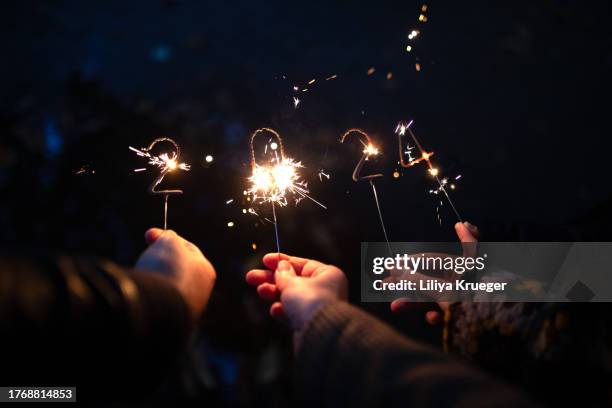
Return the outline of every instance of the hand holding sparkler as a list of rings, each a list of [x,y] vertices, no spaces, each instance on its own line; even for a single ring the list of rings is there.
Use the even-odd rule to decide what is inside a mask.
[[[272,317],[288,321],[292,329],[299,331],[305,326],[319,306],[329,301],[346,300],[348,295],[348,285],[346,277],[339,268],[315,260],[291,256],[284,254],[269,253],[263,257],[263,263],[267,269],[253,269],[246,273],[246,283],[257,287],[257,292],[262,299],[271,302],[270,313]]]
[[[193,317],[197,318],[204,309],[209,300],[216,278],[216,273],[214,267],[204,256],[197,246],[181,237],[171,230],[164,230],[153,228],[146,232],[145,239],[149,245],[137,261],[135,268],[140,273],[147,273],[152,272],[158,275],[160,279],[168,280],[178,291],[182,296],[189,308]]]
[[[442,314],[449,312],[450,302],[440,301],[429,303],[422,302],[415,303],[402,298],[394,300],[390,305],[390,308],[393,313],[410,313],[422,309],[425,313],[425,319],[430,325],[434,326],[443,322]],[[458,223],[455,224],[455,230],[458,238],[462,245],[464,257],[472,257],[476,256],[476,247],[479,236],[479,231],[477,227],[468,222]],[[406,271],[397,271],[396,275],[387,280],[392,281],[403,279],[414,279],[416,275]],[[447,254],[440,254],[445,257],[452,256]],[[438,276],[441,280],[445,276]]]
[[[140,149],[135,148],[130,146],[129,149],[137,153],[138,156],[148,158],[150,164],[159,168],[160,172],[159,176],[150,184],[148,191],[153,195],[164,195],[164,230],[167,229],[167,218],[168,196],[182,194],[183,190],[156,190],[157,187],[168,173],[178,169],[186,171],[190,170],[190,166],[185,163],[179,163],[180,149],[178,145],[174,140],[167,137],[162,137],[152,141],[148,147]],[[163,153],[159,155],[153,155],[149,152],[160,142],[168,142],[173,146],[174,150],[171,155],[167,153]],[[136,172],[145,171],[145,167],[133,170]]]

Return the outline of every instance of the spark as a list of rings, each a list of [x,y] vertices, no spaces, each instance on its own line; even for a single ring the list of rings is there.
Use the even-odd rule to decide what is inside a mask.
[[[379,151],[377,147],[370,143],[368,143],[364,148],[363,153],[367,156],[366,159],[366,160],[370,158],[371,156],[375,156],[379,154]]]
[[[208,163],[212,163],[214,159],[215,158],[211,155],[207,155],[205,158],[205,162]]]
[[[439,169],[433,165],[430,159],[434,153],[425,151],[416,136],[411,129],[412,121],[407,124],[401,122],[397,125],[395,133],[398,135],[399,152],[400,160],[400,165],[405,168],[411,167],[423,161],[427,163],[429,174],[434,177],[439,187],[434,190],[430,190],[430,193],[435,194],[442,192],[446,198],[457,218],[461,222],[463,222],[459,213],[445,188],[448,183],[448,178],[439,179]],[[405,162],[402,147],[402,137],[407,131],[421,154],[420,158]],[[460,179],[462,175],[458,175],[455,179],[456,180]]]
[[[74,172],[75,175],[90,174],[95,174],[95,170],[90,167],[90,165],[86,164],[82,166],[78,170]]]
[[[138,156],[149,158],[148,164],[158,167],[161,171],[166,173],[178,169],[186,171],[190,171],[190,165],[183,163],[178,163],[178,152],[176,151],[172,152],[172,157],[167,153],[163,153],[157,156],[152,155],[149,151],[153,148],[154,145],[162,141],[169,141],[172,139],[166,138],[155,139],[148,148],[138,149],[130,146],[129,149],[137,153]],[[135,169],[141,171],[141,169]]]
[[[314,84],[316,81],[316,79],[312,79],[306,84],[310,85]]]
[[[331,76],[326,78],[325,80],[327,81],[332,80],[337,78],[339,76],[336,74],[332,75]]]
[[[324,177],[329,180],[330,179],[330,175],[326,173],[325,173],[324,169],[320,169],[318,175],[321,182],[323,181],[323,177]]]
[[[300,163],[291,158],[283,158],[279,163],[268,166],[262,166],[255,164],[252,175],[248,178],[251,183],[251,187],[249,191],[255,203],[264,203],[266,202],[275,203],[282,207],[286,206],[289,203],[288,196],[293,196],[296,206],[302,198],[307,198],[324,208],[326,207],[308,195],[309,191],[306,182],[302,180],[299,174],[299,169],[305,167]]]
[[[228,223],[227,221],[227,227],[231,228],[235,226],[235,223],[233,221],[229,221]]]
[[[297,107],[301,101],[299,98],[294,96],[293,98],[294,108],[298,108]]]
[[[341,137],[339,142],[343,143],[348,136],[353,134],[361,136],[360,141],[364,147],[363,154],[353,171],[352,178],[354,182],[358,182],[360,180],[367,180],[371,186],[376,205],[377,210],[380,223],[390,256],[392,252],[388,237],[387,232],[382,213],[380,203],[374,181],[375,178],[382,177],[383,175],[379,173],[365,176],[361,176],[361,171],[365,163],[371,156],[375,156],[380,153],[377,147],[373,143],[369,135],[364,131],[357,128],[347,130]]]
[[[427,22],[428,19],[426,18],[428,17],[423,14],[420,14],[419,17],[419,21],[422,22]]]
[[[376,69],[374,67],[370,67],[367,71],[367,75],[371,75],[375,73]]]
[[[235,199],[230,199],[226,201],[226,205],[227,205],[231,204],[234,200]]]
[[[268,202],[278,204],[281,208],[287,205],[289,195],[297,202],[303,198],[307,198],[325,209],[326,207],[308,195],[309,191],[306,182],[302,180],[298,170],[304,167],[302,163],[291,158],[285,157],[282,141],[279,134],[273,130],[268,128],[261,128],[254,132],[251,138],[251,147],[252,173],[249,179],[251,185],[247,193],[251,195],[255,203],[261,203]],[[261,165],[256,163],[254,154],[253,141],[258,134],[265,131],[272,133],[278,141],[270,143],[270,148],[276,152],[268,165]]]
[[[139,169],[134,169],[134,172],[139,172],[146,171],[146,168],[137,168]]]
[[[406,47],[406,51],[409,52],[412,50],[412,46],[411,45],[407,45]]]
[[[415,69],[418,73],[419,72],[421,71],[421,67],[420,63],[415,63]]]

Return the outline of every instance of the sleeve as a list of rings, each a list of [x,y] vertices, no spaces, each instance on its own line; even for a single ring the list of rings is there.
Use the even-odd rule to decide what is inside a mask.
[[[128,394],[152,387],[160,381],[163,374],[175,362],[179,353],[185,346],[193,327],[193,319],[179,292],[162,276],[122,268],[108,261],[89,257],[51,256],[24,258],[0,257],[0,337],[4,346],[0,349],[0,358],[3,367],[0,371],[0,382],[4,384],[22,384],[35,385],[58,384],[81,386],[80,393],[104,387],[107,396],[113,393]]]
[[[497,382],[476,370],[438,351],[406,338],[375,318],[343,302],[333,302],[320,307],[303,332],[296,358],[296,374],[299,397],[305,405],[320,406],[460,406],[471,407],[475,406],[520,407],[532,406],[528,398],[516,390]]]

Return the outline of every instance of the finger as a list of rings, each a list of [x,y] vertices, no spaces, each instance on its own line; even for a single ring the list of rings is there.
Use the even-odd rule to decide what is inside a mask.
[[[455,224],[455,229],[458,237],[461,242],[477,242],[477,238],[474,236],[473,231],[477,231],[477,227],[475,227],[468,223],[459,223],[459,222]]]
[[[258,286],[264,283],[274,283],[274,272],[269,270],[254,269],[247,272],[245,279],[248,284],[254,286]]]
[[[187,240],[179,236],[178,237],[182,240],[183,244],[187,249],[195,254],[203,257],[204,256],[202,252],[199,247],[190,241]]]
[[[442,317],[440,312],[432,310],[431,310],[427,312],[426,311],[425,318],[426,322],[434,327],[442,322]]]
[[[257,287],[257,291],[259,296],[264,300],[272,302],[278,300],[280,294],[278,289],[276,285],[268,283],[263,283]]]
[[[414,305],[416,304],[414,302],[410,302],[405,299],[397,299],[393,301],[392,301],[390,305],[391,312],[394,313],[404,313],[409,312],[415,309]]]
[[[150,245],[151,244],[153,243],[163,234],[164,230],[157,228],[149,228],[145,233],[145,239],[146,243]]]
[[[315,260],[287,255],[280,253],[280,260],[288,261],[292,265],[296,275],[307,277],[312,275],[322,267],[326,266],[325,264]],[[279,253],[271,253],[264,256],[264,264],[271,269],[276,269],[279,261]]]
[[[292,256],[282,253],[267,253],[263,258],[263,262],[266,267],[272,270],[276,270],[280,260],[284,260],[291,263],[297,275],[301,275],[303,267],[309,262],[316,262],[309,259]]]
[[[285,260],[281,260],[278,264],[275,275],[275,280],[278,290],[281,292],[286,289],[288,285],[290,285],[293,279],[295,279],[296,275],[295,271],[291,263]]]
[[[479,230],[477,226],[465,221],[464,224],[472,234],[475,239],[479,239]]]
[[[432,308],[436,306],[436,304],[431,302],[419,302],[414,299],[404,298],[400,298],[391,302],[390,307],[392,313],[412,313],[416,312],[420,313],[424,313]]]
[[[456,223],[455,228],[457,235],[462,244],[463,251],[463,255],[466,256],[473,257],[477,255],[477,247],[476,243],[478,242],[477,238],[474,236],[473,231],[477,232],[477,228],[466,222],[467,223]]]
[[[306,277],[314,277],[324,272],[328,272],[332,270],[339,270],[338,268],[332,265],[328,265],[321,262],[310,259],[302,269],[302,273],[299,275]]]
[[[280,302],[275,302],[271,305],[270,310],[270,316],[277,320],[284,321],[286,318],[283,308],[282,303]]]

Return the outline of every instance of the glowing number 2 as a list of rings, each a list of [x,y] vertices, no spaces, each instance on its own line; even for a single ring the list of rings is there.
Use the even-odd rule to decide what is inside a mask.
[[[143,151],[148,152],[152,150],[155,145],[161,142],[167,142],[173,145],[175,150],[172,154],[172,157],[168,156],[169,159],[167,163],[161,168],[159,176],[153,181],[149,187],[150,194],[157,195],[173,195],[182,194],[184,191],[176,189],[174,190],[156,190],[157,186],[161,183],[164,178],[166,174],[173,170],[178,165],[180,154],[180,148],[177,143],[173,140],[167,137],[163,137],[154,140],[146,149],[143,149]],[[171,167],[168,163],[169,161],[175,167]]]
[[[352,175],[352,179],[356,182],[360,180],[371,180],[375,178],[382,177],[383,174],[378,173],[365,176],[361,176],[361,172],[364,165],[366,161],[369,157],[378,153],[378,152],[372,143],[369,135],[361,129],[354,128],[347,130],[341,137],[339,142],[344,143],[345,139],[350,135],[353,134],[361,135],[366,141],[359,139],[365,148],[362,156],[358,162],[354,170]]]

